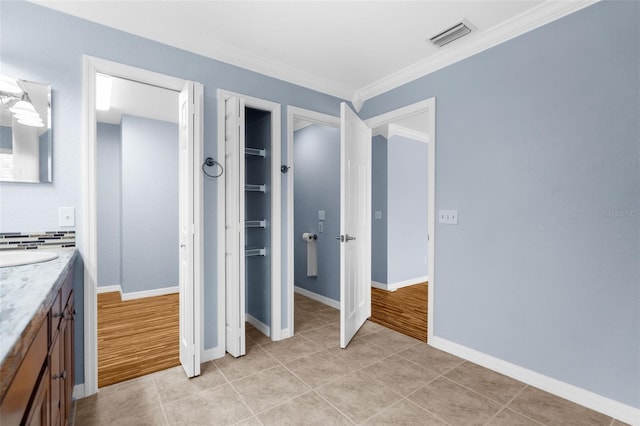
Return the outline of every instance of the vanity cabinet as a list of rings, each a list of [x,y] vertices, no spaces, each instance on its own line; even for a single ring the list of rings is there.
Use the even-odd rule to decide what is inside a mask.
[[[75,313],[73,297],[73,272],[69,272],[55,296],[47,315],[36,324],[37,332],[21,361],[16,373],[3,398],[0,407],[0,423],[4,426],[22,425],[45,426],[61,426],[66,425],[70,416],[74,376],[74,321]]]

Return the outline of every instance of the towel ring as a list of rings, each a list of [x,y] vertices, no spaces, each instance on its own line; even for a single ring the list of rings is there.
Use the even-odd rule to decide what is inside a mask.
[[[207,157],[202,165],[202,170],[205,175],[211,178],[217,178],[223,175],[224,169],[222,165],[211,157]],[[219,167],[220,171],[217,175],[213,175],[208,173],[205,168],[205,166],[210,167],[215,166],[213,165],[217,165]]]

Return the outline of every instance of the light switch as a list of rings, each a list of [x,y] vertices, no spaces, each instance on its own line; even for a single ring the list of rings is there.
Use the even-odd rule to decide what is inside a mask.
[[[325,220],[325,211],[323,210],[319,210],[318,213],[318,220]]]
[[[378,210],[376,210],[374,214],[375,219],[382,219],[382,211]]]
[[[75,226],[75,214],[74,207],[59,207],[59,227],[71,227]]]
[[[439,213],[439,223],[444,224],[448,224],[457,225],[458,223],[458,211],[456,210],[440,210]]]
[[[318,223],[318,233],[323,233],[324,231],[324,222],[320,221]]]

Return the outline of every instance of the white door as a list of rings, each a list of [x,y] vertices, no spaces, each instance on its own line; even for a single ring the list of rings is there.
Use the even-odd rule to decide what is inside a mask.
[[[244,153],[245,149],[244,134],[244,101],[236,97],[225,100],[225,246],[226,332],[226,351],[235,357],[244,356],[246,352],[245,341],[245,246],[244,242],[245,200],[244,194],[245,182],[245,168]]]
[[[340,326],[340,347],[345,348],[358,330],[371,314],[371,143],[371,129],[343,102],[341,108],[341,179],[340,202]]]
[[[200,374],[199,322],[200,314],[200,305],[194,281],[194,248],[195,219],[194,202],[195,198],[194,175],[194,143],[196,130],[194,126],[195,103],[194,82],[187,82],[179,97],[179,227],[179,303],[180,317],[179,321],[180,333],[180,361],[188,377],[193,377]]]

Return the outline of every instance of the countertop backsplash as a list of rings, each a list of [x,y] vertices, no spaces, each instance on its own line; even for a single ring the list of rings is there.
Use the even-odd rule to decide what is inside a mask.
[[[75,231],[43,231],[45,232],[0,233],[0,251],[5,250],[24,250],[43,249],[62,248],[75,247]]]

